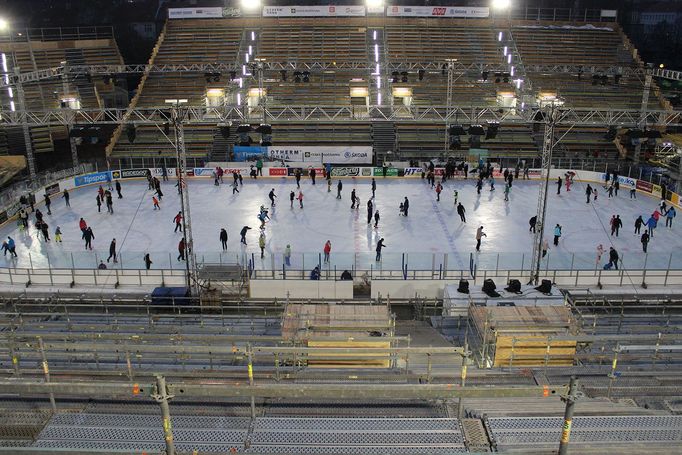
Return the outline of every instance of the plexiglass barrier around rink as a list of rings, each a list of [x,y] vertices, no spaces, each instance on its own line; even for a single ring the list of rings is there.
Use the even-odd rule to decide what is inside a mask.
[[[331,253],[329,261],[325,261],[322,252],[292,253],[288,262],[283,253],[265,253],[262,259],[259,252],[196,252],[197,268],[210,265],[241,266],[245,276],[263,279],[310,278],[310,274],[316,266],[321,270],[321,279],[338,279],[346,269],[356,278],[366,274],[370,277],[386,277],[408,279],[448,279],[502,271],[526,271],[530,276],[532,265],[531,253],[406,253],[386,252],[377,260],[376,253]],[[9,255],[0,258],[0,267],[6,268],[40,270],[51,269],[97,269],[103,262],[107,269],[145,270],[144,252],[123,251],[117,255],[117,262],[107,261],[109,255],[106,250],[76,252],[58,251],[39,255],[31,254],[14,259]],[[549,251],[541,262],[541,272],[562,271],[601,271],[608,262],[608,253],[603,254],[599,263],[595,252],[565,252]],[[671,253],[653,253],[629,252],[621,255],[617,265],[610,270],[655,271],[682,270],[682,255]],[[148,252],[152,262],[150,270],[185,270],[186,264],[176,252]]]

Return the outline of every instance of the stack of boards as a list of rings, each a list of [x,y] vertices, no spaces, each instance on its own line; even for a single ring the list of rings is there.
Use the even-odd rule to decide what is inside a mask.
[[[331,303],[322,304],[290,304],[286,308],[282,324],[282,335],[285,340],[296,342],[300,341],[310,348],[327,349],[319,353],[308,353],[307,364],[311,367],[338,368],[388,368],[390,363],[389,353],[378,352],[361,352],[365,349],[390,349],[390,341],[383,341],[381,335],[387,335],[392,329],[392,320],[388,306],[352,305],[338,305]],[[336,353],[329,350],[335,348],[358,350],[351,353],[345,352]],[[371,336],[376,336],[377,341],[364,340]],[[364,339],[357,342],[356,338]]]

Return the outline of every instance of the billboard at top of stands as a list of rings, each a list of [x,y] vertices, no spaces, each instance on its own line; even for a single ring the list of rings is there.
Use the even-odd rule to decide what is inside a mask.
[[[335,5],[319,6],[312,5],[308,6],[302,6],[264,7],[262,13],[263,17],[347,17],[366,16],[366,11],[364,6],[352,5]]]
[[[388,6],[386,12],[386,16],[411,17],[444,17],[467,18],[486,18],[490,16],[489,7],[451,7],[439,6],[435,7],[427,6]]]
[[[223,18],[223,7],[204,7],[202,8],[168,8],[168,19],[181,19],[204,18]]]
[[[272,160],[279,160],[297,162],[343,164],[355,163],[353,164],[367,164],[372,163],[373,153],[372,146],[304,146],[284,145],[282,146],[272,146],[268,147],[268,157]]]

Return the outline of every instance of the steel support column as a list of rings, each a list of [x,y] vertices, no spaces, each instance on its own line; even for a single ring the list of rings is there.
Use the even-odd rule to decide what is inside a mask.
[[[562,397],[562,401],[566,403],[562,432],[559,449],[559,455],[566,455],[568,452],[568,447],[569,443],[575,404],[578,392],[578,381],[574,375],[570,379],[568,394]]]
[[[538,285],[542,255],[542,246],[544,237],[546,209],[548,194],[552,155],[554,144],[554,133],[556,110],[554,106],[551,106],[548,112],[538,111],[543,112],[545,125],[542,155],[542,171],[545,175],[541,178],[536,215],[536,231],[534,236],[532,257],[530,282]]]
[[[35,159],[30,132],[29,124],[26,118],[22,116],[21,124],[24,140],[27,164],[29,175],[29,181],[33,182],[36,175]],[[22,111],[26,111],[25,98],[25,94],[22,82],[18,79],[15,87],[17,96],[17,110]],[[20,68],[16,66],[15,71],[18,76]]]
[[[644,131],[646,127],[646,119],[648,108],[649,95],[653,77],[651,68],[647,68],[646,73],[643,93],[641,107],[641,116],[637,126],[639,130]],[[636,164],[640,161],[641,147],[641,139],[640,137],[635,147],[633,160]]]
[[[186,282],[192,297],[199,297],[199,293],[197,279],[197,269],[196,258],[193,253],[193,243],[190,207],[189,190],[185,180],[187,163],[186,162],[186,152],[183,123],[185,112],[180,108],[179,101],[172,107],[172,117],[175,133],[176,159],[177,163],[178,185],[181,203],[182,222],[182,226],[185,242],[185,246],[184,250],[186,262]]]

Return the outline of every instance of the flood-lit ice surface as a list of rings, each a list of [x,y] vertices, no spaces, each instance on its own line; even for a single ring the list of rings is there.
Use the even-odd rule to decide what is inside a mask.
[[[326,182],[319,180],[314,187],[307,178],[302,181],[304,209],[289,206],[289,191],[297,189],[293,179],[246,179],[240,193],[233,196],[227,177],[224,185],[217,187],[209,180],[193,180],[189,182],[194,243],[200,261],[231,263],[240,258],[253,259],[256,268],[282,267],[282,253],[288,243],[292,249],[292,267],[310,269],[317,261],[327,238],[332,242],[331,269],[380,267],[400,270],[406,262],[407,269],[469,269],[471,252],[479,269],[528,267],[532,239],[527,222],[536,210],[539,183],[515,180],[509,202],[505,202],[501,178],[492,193],[486,185],[479,197],[472,180],[447,181],[439,203],[434,192],[424,180],[378,179],[375,203],[382,216],[377,229],[367,223],[366,203],[371,193],[369,180],[345,180],[341,200],[336,199],[336,179],[328,193]],[[180,233],[174,233],[173,218],[181,206],[174,181],[162,182],[164,194],[160,211],[154,211],[146,182],[138,180],[122,181],[124,199],[117,199],[114,191],[114,215],[108,214],[104,206],[99,214],[95,203],[96,185],[71,191],[71,208],[66,208],[60,194],[53,196],[52,215],[45,215],[51,238],[57,225],[62,228],[64,243],[43,242],[34,226],[34,216],[28,233],[19,231],[15,223],[5,225],[0,232],[4,238],[10,234],[17,243],[18,260],[0,257],[0,264],[39,268],[47,266],[60,267],[95,267],[102,257],[106,261],[110,240],[115,237],[123,259],[117,266],[127,268],[143,268],[142,255],[149,252],[156,268],[181,267],[176,258]],[[626,267],[641,267],[645,263],[639,238],[633,235],[633,220],[640,214],[648,218],[659,202],[642,194],[632,201],[627,190],[610,200],[600,186],[598,202],[585,204],[584,184],[577,182],[567,194],[564,187],[560,196],[556,196],[556,184],[551,184],[548,204],[549,268],[595,268],[596,245],[602,243],[606,250],[612,245],[624,256]],[[672,255],[672,267],[682,267],[682,261],[674,255],[682,246],[677,226],[669,231],[662,220],[649,247],[647,268],[666,268]],[[278,197],[266,228],[266,258],[261,260],[258,246],[259,222],[256,217],[261,203],[269,207],[268,193],[273,187]],[[81,215],[94,230],[94,252],[85,252],[78,224]],[[619,214],[625,224],[618,238],[610,237],[609,220],[612,214]],[[461,223],[453,202],[454,187],[466,209],[467,223]],[[479,256],[475,254],[475,230],[482,225],[486,233]],[[221,227],[227,228],[229,235],[228,253],[221,255],[219,232]],[[381,264],[374,261],[376,242],[385,237],[384,259]],[[552,246],[552,231],[556,223],[563,225],[563,235],[558,247]],[[410,202],[409,217],[399,216],[398,206],[406,195]],[[355,188],[361,204],[360,210],[350,210],[350,191]],[[244,224],[252,227],[247,236],[248,246],[239,245],[239,232]]]

